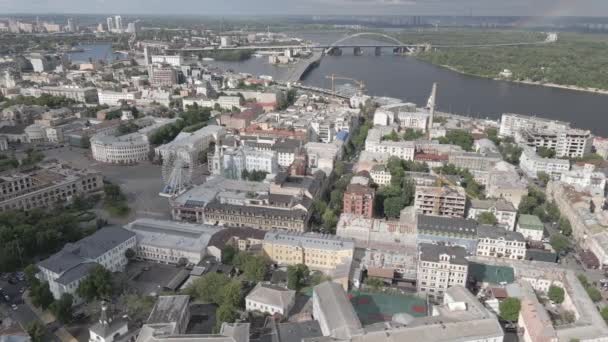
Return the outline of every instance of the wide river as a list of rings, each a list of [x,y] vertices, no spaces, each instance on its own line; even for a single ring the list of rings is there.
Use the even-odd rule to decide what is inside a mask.
[[[389,48],[384,50],[382,56],[375,56],[373,50],[365,51],[363,56],[354,56],[352,50],[345,49],[342,56],[325,56],[319,66],[310,71],[302,81],[304,84],[331,88],[331,81],[325,77],[332,74],[353,78],[364,82],[369,95],[396,97],[422,106],[426,104],[433,82],[439,82],[437,102],[439,110],[478,117],[498,119],[502,113],[511,112],[561,120],[570,121],[575,127],[592,130],[596,134],[608,137],[608,95],[603,95],[577,91],[499,81],[464,75],[420,61],[413,57],[393,56]],[[253,58],[243,62],[213,62],[219,66],[257,75],[277,76],[286,71],[285,67],[268,65],[267,58]],[[321,43],[332,43],[343,36],[338,33],[301,33],[296,36]],[[357,38],[352,41],[362,44],[372,43],[371,38]]]

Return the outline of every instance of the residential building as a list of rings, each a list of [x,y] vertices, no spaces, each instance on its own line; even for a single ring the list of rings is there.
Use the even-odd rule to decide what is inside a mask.
[[[486,196],[489,198],[498,198],[503,199],[511,203],[516,208],[518,207],[522,197],[528,195],[528,184],[526,180],[520,176],[518,172],[514,166],[506,162],[499,162],[487,174],[487,182],[482,182],[486,187]]]
[[[476,256],[486,256],[500,258],[505,258],[523,260],[526,255],[526,241],[522,233],[501,229],[503,228],[484,225],[477,226],[478,242]]]
[[[19,173],[15,173],[10,176],[0,176],[0,188],[3,192],[0,196],[0,212],[11,210],[30,210],[36,208],[48,208],[58,203],[68,202],[77,196],[85,196],[103,191],[103,178],[101,174],[95,171],[74,169],[66,165],[55,163],[44,163],[33,169]]]
[[[330,235],[311,233],[301,233],[276,231],[266,233],[263,243],[263,251],[272,261],[280,265],[290,265],[303,264],[314,270],[318,270],[333,277],[333,281],[341,283],[342,286],[348,289],[348,283],[355,246],[354,242],[350,239],[342,238]]]
[[[498,153],[485,153],[465,152],[460,153],[455,153],[449,154],[448,159],[448,163],[460,168],[472,170],[488,170],[492,168],[498,162],[502,161],[502,156]]]
[[[514,231],[517,215],[517,210],[513,204],[503,199],[493,200],[492,199],[484,200],[472,199],[470,202],[470,206],[468,212],[468,218],[477,220],[482,213],[491,213],[496,217],[498,224],[505,227],[507,230]]]
[[[377,184],[381,186],[389,185],[392,177],[390,172],[386,166],[381,164],[377,164],[379,165],[374,165],[370,171],[370,175],[375,184]]]
[[[262,250],[262,244],[267,231],[246,227],[231,227],[228,229],[223,229],[213,234],[209,240],[207,246],[207,254],[215,257],[217,261],[222,261],[222,253],[226,246],[231,246],[237,250],[245,252],[260,251]]]
[[[532,116],[528,116],[517,114],[506,113],[502,115],[499,133],[500,137],[515,137],[518,132],[524,129],[537,129],[560,130],[568,129],[569,124],[565,122],[540,118]]]
[[[245,307],[247,311],[255,311],[273,315],[278,314],[284,317],[288,316],[289,312],[295,303],[295,291],[281,287],[261,282],[259,282],[250,292],[245,298]]]
[[[220,228],[208,225],[195,224],[142,218],[127,224],[124,228],[136,234],[137,246],[135,250],[137,257],[146,260],[160,263],[175,264],[185,261],[190,264],[198,264],[205,256],[208,244],[212,236],[222,230]]]
[[[235,179],[241,179],[242,175],[245,170],[249,172],[256,171],[266,172],[268,174],[276,174],[278,171],[278,166],[277,153],[273,151],[261,151],[246,147],[230,148],[219,148],[218,153],[213,155],[213,160],[212,165],[220,165],[220,169],[213,169],[213,174],[220,174],[228,178]]]
[[[534,241],[540,241],[543,239],[544,231],[544,225],[538,217],[534,215],[520,215],[518,219],[516,231],[522,234],[527,240]]]
[[[221,108],[227,109],[231,110],[233,107],[240,108],[241,104],[241,98],[238,96],[219,96],[217,100],[217,102]]]
[[[382,140],[384,135],[390,133],[378,128],[373,128],[368,131],[368,134],[365,144],[365,151],[377,153],[383,153],[392,156],[398,157],[405,160],[414,160],[414,157],[416,149],[415,143],[410,141],[398,141],[396,142],[388,140]]]
[[[418,243],[444,244],[461,246],[465,248],[469,254],[475,254],[477,247],[477,241],[478,237],[477,230],[478,224],[475,220],[452,217],[448,217],[417,215],[417,239]]]
[[[466,254],[466,250],[462,247],[458,246],[451,246],[423,243],[419,245],[419,258],[417,274],[417,291],[422,294],[426,295],[432,300],[441,301],[447,289],[453,286],[459,286],[466,287],[468,274],[468,262],[465,258]]]
[[[570,163],[567,159],[545,158],[540,157],[529,147],[525,146],[520,158],[520,167],[528,177],[535,179],[538,178],[538,173],[543,172],[549,175],[553,179],[558,181],[561,177],[562,173],[569,171],[570,167]]]
[[[112,106],[121,105],[123,101],[125,102],[132,103],[141,98],[142,93],[139,91],[134,91],[122,92],[110,91],[98,89],[97,92],[98,100],[100,105],[107,105]]]
[[[374,214],[374,207],[375,193],[374,189],[368,186],[359,184],[349,184],[346,189],[343,196],[343,213],[357,215],[369,218],[372,218]]]
[[[595,172],[595,165],[591,164],[584,164],[582,167],[574,164],[572,170],[562,173],[561,176],[560,181],[564,183],[572,186],[578,191],[588,192],[593,195],[604,196],[606,185],[606,175],[602,172]]]
[[[341,157],[341,145],[336,144],[335,142],[330,144],[314,142],[309,142],[304,147],[308,156],[308,166],[313,174],[314,173],[319,170],[324,172],[328,176],[333,172],[335,162]]]
[[[98,96],[97,89],[92,87],[81,88],[77,87],[70,87],[66,86],[62,87],[56,87],[46,86],[39,88],[31,88],[30,95],[35,97],[39,97],[43,94],[47,94],[49,95],[68,98],[78,102],[89,103],[98,103]]]
[[[37,264],[39,271],[37,278],[44,282],[48,282],[50,290],[55,299],[59,299],[63,293],[68,293],[74,295],[81,281],[87,277],[90,270],[97,265],[101,265],[111,272],[123,271],[128,261],[125,255],[126,249],[134,249],[136,245],[135,234],[122,228],[116,227],[106,227],[74,243],[67,243],[62,250]]]
[[[516,142],[537,149],[542,147],[554,150],[557,157],[579,158],[591,152],[593,138],[590,131],[569,128],[561,130],[548,130],[526,129],[519,131],[516,135]]]
[[[600,268],[605,268],[608,264],[608,232],[601,232],[592,235],[588,237],[585,241],[585,247],[589,249],[597,258],[600,264]]]
[[[523,333],[522,340],[525,342],[558,342],[559,340],[556,332],[553,326],[551,318],[541,303],[535,298],[529,296],[521,299],[521,306],[518,318],[518,325],[521,329]]]
[[[319,322],[323,336],[328,336],[335,339],[349,340],[354,337],[363,333],[363,329],[358,317],[352,305],[347,297],[344,289],[337,284],[328,281],[318,285],[313,288],[313,316],[315,320]]]
[[[183,56],[179,55],[152,55],[151,58],[151,62],[154,64],[167,64],[174,67],[181,67],[184,62],[184,60]]]
[[[149,76],[150,84],[154,86],[162,87],[167,86],[172,86],[178,83],[177,71],[171,67],[160,66],[158,65],[154,65],[149,68]]]
[[[416,186],[415,201],[414,205],[418,214],[457,217],[465,217],[466,201],[466,194],[463,188],[459,186],[444,186],[440,187],[436,186],[432,187],[426,186]]]

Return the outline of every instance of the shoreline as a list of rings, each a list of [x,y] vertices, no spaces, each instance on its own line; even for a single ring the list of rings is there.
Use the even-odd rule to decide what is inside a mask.
[[[463,75],[471,76],[497,81],[503,81],[511,83],[531,85],[552,88],[568,90],[583,92],[593,94],[604,95],[608,95],[608,89],[590,88],[586,88],[570,85],[563,85],[551,83],[547,83],[531,81],[525,81],[513,80],[495,77],[491,77],[469,73],[463,71],[451,66],[447,65],[441,65],[432,63],[422,59],[418,59],[424,62],[440,67],[456,72]]]

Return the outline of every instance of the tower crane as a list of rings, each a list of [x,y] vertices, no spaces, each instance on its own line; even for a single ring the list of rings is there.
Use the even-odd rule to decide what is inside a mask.
[[[357,80],[353,78],[341,76],[334,74],[330,74],[332,75],[326,75],[325,78],[327,79],[331,79],[331,84],[332,94],[335,98],[336,91],[335,93],[335,80],[346,80],[351,81],[358,85],[359,87],[359,93],[363,93],[365,89],[365,85],[363,81]]]

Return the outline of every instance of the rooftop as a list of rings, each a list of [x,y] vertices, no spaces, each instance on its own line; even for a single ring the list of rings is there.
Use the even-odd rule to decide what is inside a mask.
[[[486,225],[481,225],[477,227],[478,238],[502,239],[506,241],[514,241],[525,242],[525,238],[521,233],[504,229],[505,228]]]
[[[544,226],[540,219],[537,217],[539,216],[531,215],[524,214],[519,216],[518,221],[518,228],[533,230],[544,230]]]
[[[457,233],[468,236],[472,238],[477,238],[477,228],[478,224],[476,220],[452,217],[447,217],[424,215],[417,215],[417,228],[419,232],[424,233],[428,232],[429,233],[448,234]]]
[[[293,301],[295,297],[295,291],[287,289],[282,287],[260,282],[255,287],[246,297],[247,300],[249,300],[281,308],[288,308]]]
[[[319,309],[323,314],[327,322],[327,324],[334,333],[331,337],[340,338],[350,338],[362,332],[362,326],[355,311],[341,285],[330,281],[327,281],[318,285],[313,288],[313,297],[317,298],[316,302],[313,298],[313,307],[315,304],[319,305]]]
[[[199,224],[192,224],[179,222],[142,218],[134,221],[126,225],[125,228],[135,233],[139,244],[156,246],[157,247],[176,248],[187,251],[198,253],[204,251],[213,235],[223,229],[211,225]]]
[[[274,231],[266,233],[264,240],[264,243],[269,243],[287,245],[316,249],[324,249],[339,250],[354,249],[355,244],[352,239],[342,238],[328,234],[306,233],[302,233],[283,231]]]
[[[169,296],[159,296],[155,305],[147,321],[148,325],[152,324],[171,323],[178,322],[182,317],[184,310],[186,310],[189,304],[190,296],[186,295],[173,295]]]
[[[450,259],[450,264],[455,264],[466,265],[469,263],[466,259],[466,251],[463,247],[459,246],[450,246],[435,244],[422,243],[419,245],[420,251],[420,260],[423,261],[440,262],[440,255],[448,255]]]

